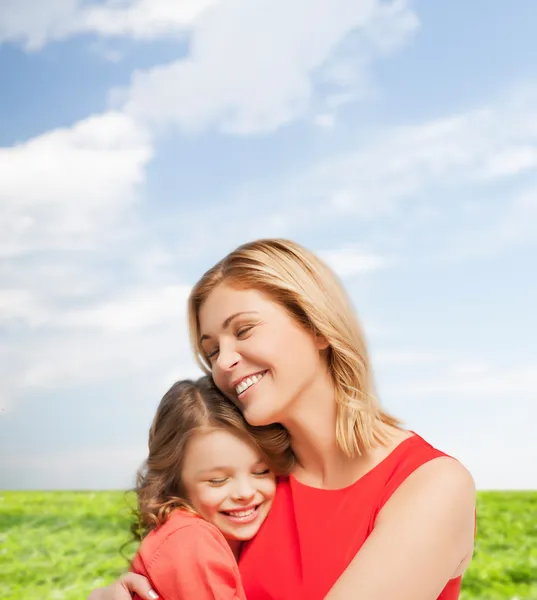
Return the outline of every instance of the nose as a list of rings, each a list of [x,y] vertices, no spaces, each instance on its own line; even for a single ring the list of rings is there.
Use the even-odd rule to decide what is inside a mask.
[[[254,499],[256,492],[255,488],[248,477],[243,477],[245,478],[239,478],[235,480],[231,495],[233,500],[235,501],[247,503]]]
[[[223,371],[228,371],[232,369],[239,362],[240,356],[232,346],[227,344],[221,344],[218,355],[216,363],[219,369]]]

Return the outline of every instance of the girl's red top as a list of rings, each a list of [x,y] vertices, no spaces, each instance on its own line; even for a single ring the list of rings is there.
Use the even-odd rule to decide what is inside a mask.
[[[236,560],[226,540],[218,529],[201,518],[183,510],[175,510],[161,527],[151,532],[144,538],[132,563],[131,570],[148,578],[153,588],[159,595],[160,600],[246,600]],[[136,594],[135,599],[140,600]]]

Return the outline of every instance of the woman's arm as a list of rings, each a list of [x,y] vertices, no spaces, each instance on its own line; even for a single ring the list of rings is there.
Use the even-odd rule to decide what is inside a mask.
[[[431,461],[417,469],[396,491],[380,512],[373,531],[347,568],[327,595],[324,600],[394,600],[436,600],[449,580],[463,572],[461,566],[468,560],[473,550],[475,506],[475,484],[470,474],[458,461],[443,457]]]
[[[133,573],[126,573],[113,583],[108,586],[93,590],[86,600],[132,600],[132,594],[136,593],[142,600],[155,600],[160,597],[151,587],[149,580],[141,575]]]

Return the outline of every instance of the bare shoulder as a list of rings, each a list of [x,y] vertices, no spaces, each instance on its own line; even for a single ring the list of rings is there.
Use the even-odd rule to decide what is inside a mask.
[[[422,490],[424,494],[432,494],[437,495],[440,493],[459,498],[473,501],[476,491],[474,479],[469,471],[462,463],[455,459],[450,457],[445,456],[433,459],[424,464],[408,477],[401,487],[403,490],[407,488],[412,491],[417,491]]]
[[[426,520],[427,516],[431,519],[439,518],[454,525],[458,523],[471,533],[473,539],[473,528],[475,511],[476,491],[474,479],[466,467],[456,459],[447,456],[435,458],[422,465],[402,483],[381,511],[377,522],[381,525],[384,521],[414,514],[419,515]]]

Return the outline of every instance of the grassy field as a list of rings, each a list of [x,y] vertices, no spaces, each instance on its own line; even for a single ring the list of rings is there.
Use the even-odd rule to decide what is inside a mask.
[[[125,556],[121,556],[119,549],[128,540],[129,504],[133,502],[121,492],[0,492],[0,597],[4,600],[84,600],[91,589],[109,582],[127,568],[127,557],[135,550],[134,544],[124,550]],[[462,600],[537,600],[537,492],[480,492],[478,500],[478,534],[474,560],[464,579]]]

